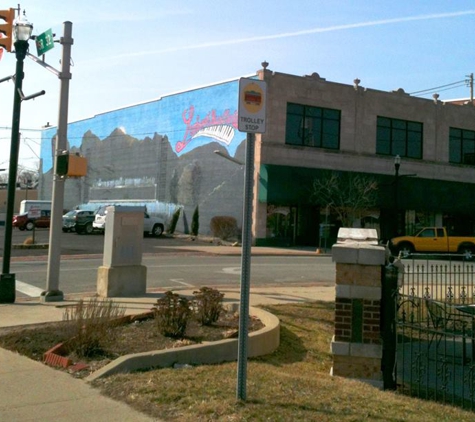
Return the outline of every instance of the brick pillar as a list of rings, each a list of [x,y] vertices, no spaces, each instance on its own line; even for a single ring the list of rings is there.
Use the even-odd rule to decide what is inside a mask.
[[[362,243],[350,243],[333,245],[332,252],[333,260],[336,264],[335,332],[331,344],[331,350],[333,357],[332,375],[358,379],[372,384],[379,387],[383,387],[381,367],[382,347],[380,324],[381,285],[383,268],[386,258],[386,252],[384,247]]]

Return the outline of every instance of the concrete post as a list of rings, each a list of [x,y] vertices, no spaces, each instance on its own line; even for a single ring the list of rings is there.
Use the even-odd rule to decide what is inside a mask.
[[[382,352],[382,344],[380,324],[381,304],[381,288],[383,269],[386,259],[386,251],[384,247],[360,242],[348,242],[334,245],[332,249],[333,260],[336,264],[335,332],[331,345],[331,350],[333,357],[332,375],[356,379],[370,383],[380,388],[384,387],[381,368]]]

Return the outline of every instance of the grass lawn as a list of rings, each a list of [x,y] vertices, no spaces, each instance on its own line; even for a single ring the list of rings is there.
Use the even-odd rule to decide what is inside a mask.
[[[125,402],[147,414],[168,421],[377,421],[435,421],[474,421],[475,414],[452,407],[408,397],[392,392],[384,392],[361,382],[329,376],[332,360],[329,350],[334,327],[334,303],[317,302],[302,304],[269,306],[265,308],[281,319],[281,347],[271,355],[249,361],[247,369],[247,402],[236,401],[237,363],[232,363],[176,369],[153,369],[148,371],[117,375],[95,381],[94,385],[102,390],[104,394]]]

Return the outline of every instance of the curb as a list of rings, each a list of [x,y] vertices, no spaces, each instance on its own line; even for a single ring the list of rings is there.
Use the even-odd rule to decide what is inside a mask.
[[[219,341],[181,347],[174,349],[168,349],[122,356],[88,376],[85,380],[89,382],[118,373],[125,373],[153,367],[163,368],[178,365],[191,365],[214,364],[233,361],[237,360],[238,348],[238,339],[225,339]],[[275,351],[280,343],[280,321],[276,316],[260,308],[250,307],[249,314],[260,319],[265,326],[260,330],[249,333],[248,342],[248,357],[255,357],[269,354]],[[231,309],[237,310],[239,305],[235,303],[230,305]]]
[[[49,244],[13,244],[12,247],[14,249],[47,249],[49,248]]]

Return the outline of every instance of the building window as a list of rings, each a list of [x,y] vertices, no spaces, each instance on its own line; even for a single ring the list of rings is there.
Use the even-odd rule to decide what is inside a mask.
[[[286,144],[304,146],[308,146],[333,149],[339,149],[341,111],[337,110],[301,105],[288,102],[287,107],[286,134]]]
[[[376,153],[388,155],[422,159],[423,123],[408,121],[377,116],[377,130]]]
[[[450,128],[449,137],[449,159],[451,163],[470,164],[472,165],[475,164],[475,132],[473,131],[454,128]]]

